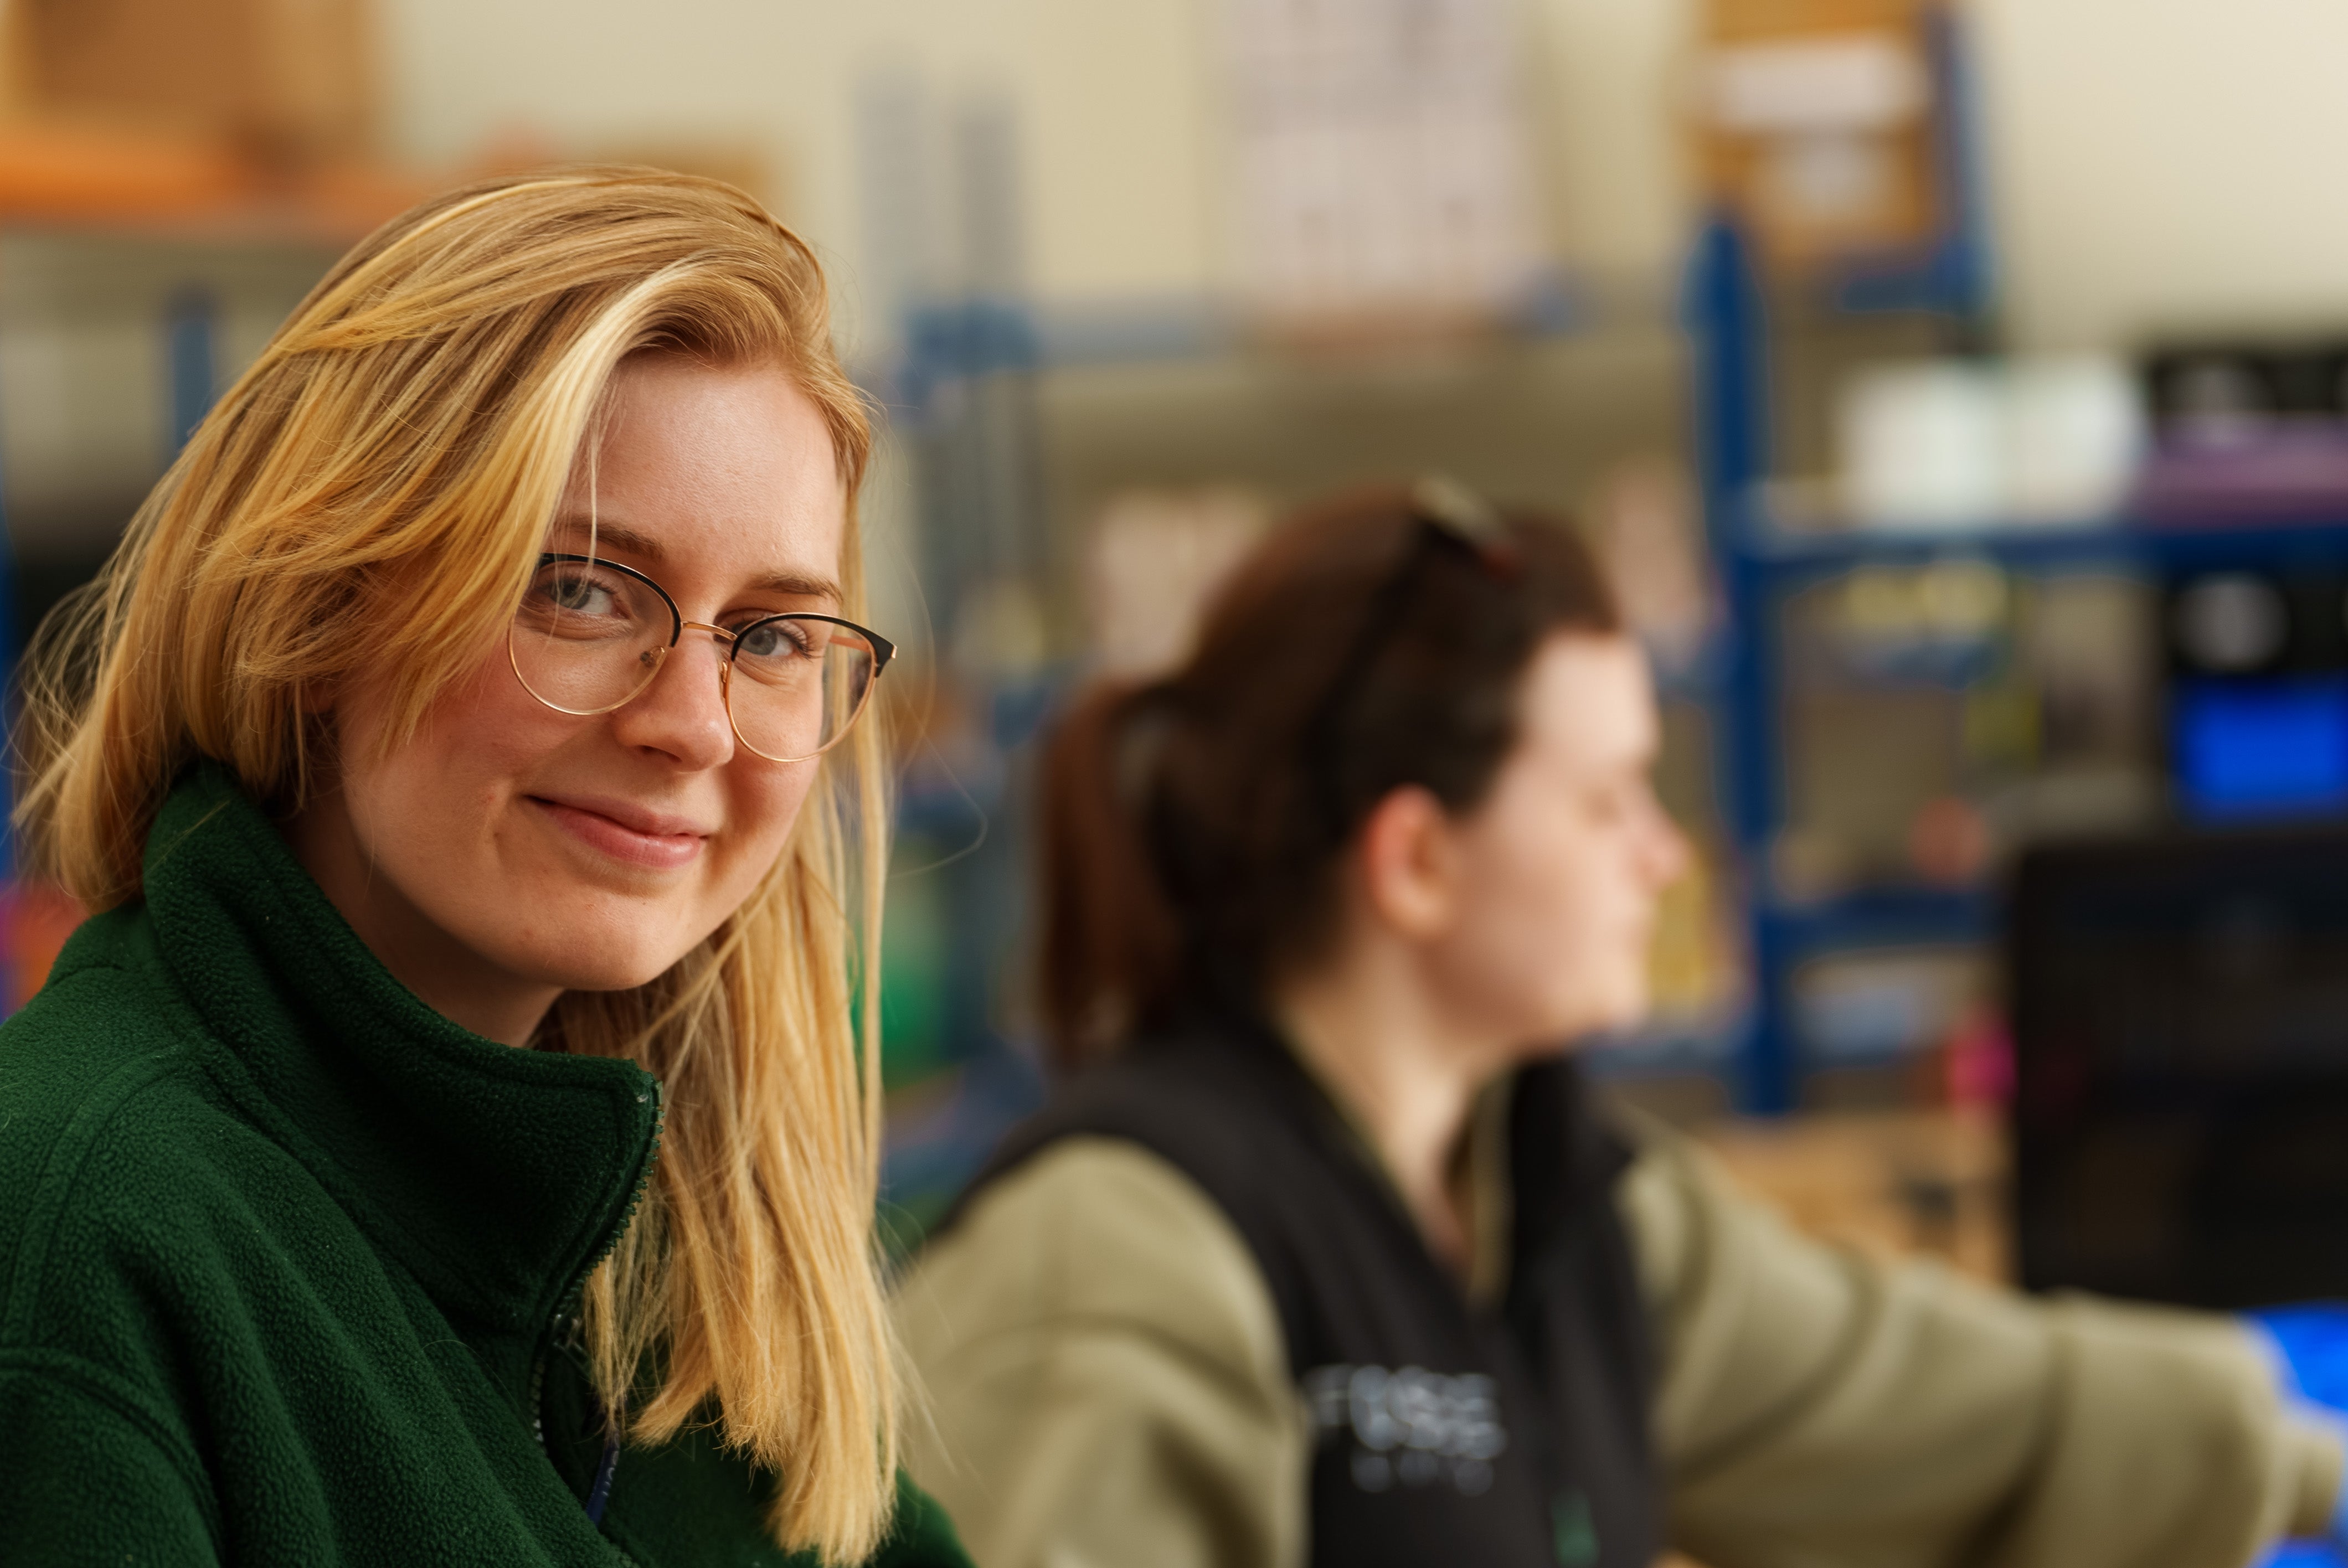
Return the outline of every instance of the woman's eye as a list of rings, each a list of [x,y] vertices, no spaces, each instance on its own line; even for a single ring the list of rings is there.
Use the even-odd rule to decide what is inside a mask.
[[[544,585],[544,592],[554,608],[566,612],[590,616],[611,614],[615,607],[615,597],[608,587],[589,578],[554,579]]]
[[[770,620],[753,625],[739,635],[739,654],[755,659],[770,659],[807,653],[812,642],[804,628],[795,622]]]
[[[1592,790],[1588,797],[1590,814],[1596,821],[1609,825],[1629,820],[1636,812],[1639,792],[1636,785],[1616,785]]]

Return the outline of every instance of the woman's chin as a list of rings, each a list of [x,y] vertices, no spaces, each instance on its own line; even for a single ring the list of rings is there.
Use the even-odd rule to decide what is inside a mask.
[[[1555,1027],[1549,1032],[1548,1039],[1574,1046],[1632,1031],[1647,1022],[1650,1016],[1649,996],[1643,982],[1615,987],[1609,994],[1597,997],[1585,995],[1574,999],[1574,1006],[1558,1009]]]
[[[556,941],[534,945],[534,950],[509,959],[513,968],[561,989],[595,992],[631,989],[652,982],[674,966],[691,947],[672,950],[670,945],[643,941],[615,941],[600,933],[601,939],[585,938],[568,943]]]
[[[1635,1031],[1649,1022],[1652,1015],[1649,999],[1643,986],[1635,994],[1624,998],[1606,1010],[1600,1022],[1585,1033],[1593,1036],[1617,1036]]]

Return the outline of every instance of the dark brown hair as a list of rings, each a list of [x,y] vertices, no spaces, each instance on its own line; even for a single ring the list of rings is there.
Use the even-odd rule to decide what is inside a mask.
[[[1158,682],[1102,685],[1077,700],[1050,741],[1043,774],[1043,1009],[1047,1042],[1057,1064],[1069,1068],[1197,1008],[1251,1006],[1272,968],[1308,958],[1331,936],[1340,855],[1381,798],[1405,784],[1425,787],[1455,815],[1479,804],[1516,740],[1519,688],[1536,651],[1558,631],[1616,632],[1617,608],[1588,550],[1560,520],[1505,511],[1424,486],[1354,490],[1303,510],[1284,523],[1242,563],[1209,608],[1193,656]]]

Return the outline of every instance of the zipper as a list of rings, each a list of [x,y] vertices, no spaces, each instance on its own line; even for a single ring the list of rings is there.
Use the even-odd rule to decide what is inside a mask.
[[[654,1113],[652,1136],[623,1212],[600,1247],[576,1272],[566,1288],[533,1359],[528,1396],[534,1430],[542,1452],[551,1455],[544,1430],[543,1398],[548,1365],[557,1343],[567,1336],[574,1344],[583,1323],[578,1310],[589,1277],[613,1252],[633,1221],[658,1160],[666,1108],[659,1080],[647,1078]],[[606,1442],[584,1504],[591,1523],[599,1525],[618,1461],[620,1443],[617,1424],[607,1417]]]

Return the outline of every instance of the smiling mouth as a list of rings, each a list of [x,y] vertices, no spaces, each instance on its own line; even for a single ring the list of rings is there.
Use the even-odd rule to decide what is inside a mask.
[[[524,797],[573,839],[602,856],[632,866],[658,870],[675,869],[689,864],[699,856],[708,835],[697,831],[663,831],[623,822],[610,814],[582,805],[536,795]]]

